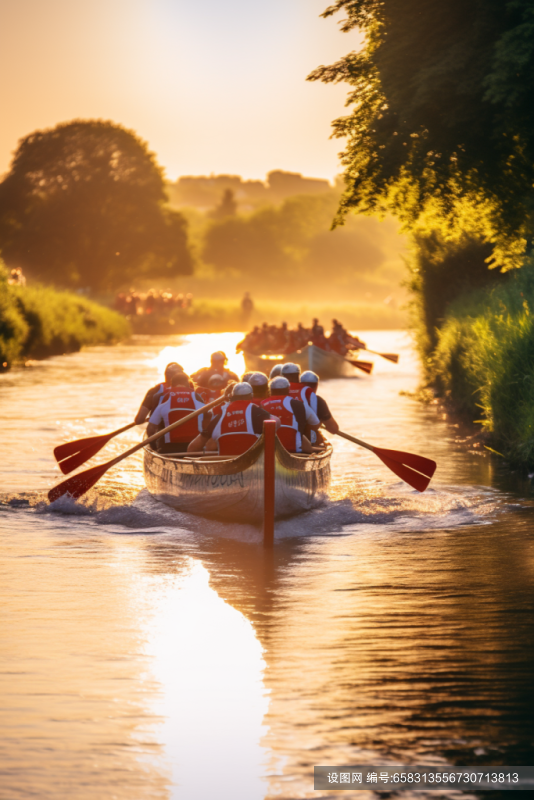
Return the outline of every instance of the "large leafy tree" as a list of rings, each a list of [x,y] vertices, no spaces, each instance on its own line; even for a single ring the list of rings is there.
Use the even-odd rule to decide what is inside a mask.
[[[20,142],[9,173],[0,185],[0,246],[6,263],[24,267],[34,276],[56,284],[70,286],[88,286],[98,289],[112,288],[142,275],[168,278],[181,273],[191,273],[192,265],[187,242],[186,223],[180,214],[165,207],[166,197],[162,171],[145,144],[132,132],[110,122],[78,120],[29,135]]]
[[[534,8],[533,0],[338,0],[322,15],[327,17],[344,10],[343,31],[359,28],[365,35],[364,47],[332,65],[319,67],[308,78],[328,82],[347,81],[352,88],[348,101],[350,113],[334,122],[334,135],[348,139],[343,156],[347,189],[342,200],[339,219],[350,208],[369,213],[392,210],[412,229],[431,219],[449,230],[461,228],[493,244],[493,263],[506,268],[520,263],[520,256],[532,239],[534,162]]]

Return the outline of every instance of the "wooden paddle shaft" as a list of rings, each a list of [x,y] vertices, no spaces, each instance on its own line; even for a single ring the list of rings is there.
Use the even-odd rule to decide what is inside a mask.
[[[339,430],[338,429],[337,435],[359,445],[371,451],[371,452],[375,452],[375,448],[369,444],[350,435]]]
[[[227,398],[223,396],[194,411],[185,417],[175,422],[144,440],[108,463],[107,469],[151,443],[177,427],[195,418],[201,414],[209,410],[226,402]]]

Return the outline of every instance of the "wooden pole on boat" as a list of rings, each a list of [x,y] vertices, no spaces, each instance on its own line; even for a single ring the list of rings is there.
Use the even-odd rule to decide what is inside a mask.
[[[275,493],[275,458],[276,436],[276,422],[273,420],[265,420],[263,424],[264,450],[264,522],[263,527],[264,547],[268,548],[272,548],[274,544]]]

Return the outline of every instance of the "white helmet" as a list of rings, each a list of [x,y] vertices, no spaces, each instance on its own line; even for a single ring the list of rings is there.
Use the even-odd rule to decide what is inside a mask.
[[[263,373],[259,372],[255,372],[250,375],[247,382],[253,387],[258,386],[263,386],[267,385],[268,381],[267,376]]]
[[[282,364],[277,364],[271,369],[270,373],[270,377],[271,379],[281,375],[282,369]]]
[[[284,389],[289,389],[290,383],[286,378],[281,376],[278,376],[271,380],[270,384],[270,388],[275,390]]]
[[[312,371],[307,371],[302,373],[300,377],[300,383],[318,384],[319,378],[317,374]]]
[[[249,382],[250,377],[254,374],[252,371],[251,371],[244,373],[241,380],[243,381],[241,382]]]
[[[251,384],[244,382],[234,384],[232,392],[232,397],[245,397],[253,394],[253,390]]]
[[[293,374],[300,374],[300,367],[296,364],[290,362],[283,364],[281,372],[282,375]]]

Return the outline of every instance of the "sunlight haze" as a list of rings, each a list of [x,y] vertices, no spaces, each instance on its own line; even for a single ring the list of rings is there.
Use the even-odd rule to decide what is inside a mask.
[[[229,173],[262,179],[270,169],[284,169],[331,180],[340,170],[338,156],[342,142],[330,140],[330,121],[343,114],[347,87],[305,82],[309,72],[320,64],[332,62],[358,45],[358,34],[341,34],[336,20],[318,17],[328,4],[326,0],[272,0],[267,4],[251,0],[231,0],[225,3],[209,0],[197,5],[176,0],[80,0],[74,3],[64,0],[4,2],[0,16],[2,35],[0,54],[4,79],[1,94],[3,121],[0,131],[0,172],[6,172],[20,137],[74,118],[111,120],[134,130],[148,143],[171,180],[181,175]]]

